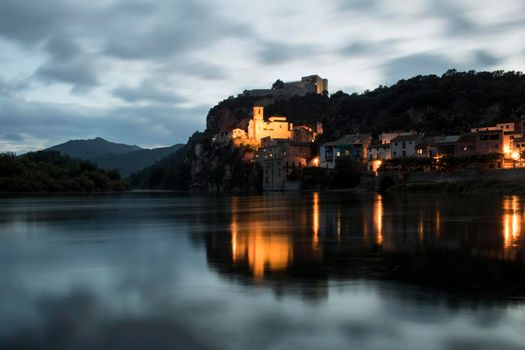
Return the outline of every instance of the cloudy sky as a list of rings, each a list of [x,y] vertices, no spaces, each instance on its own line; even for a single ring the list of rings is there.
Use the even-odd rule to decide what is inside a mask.
[[[227,0],[0,0],[0,150],[21,152],[38,149],[74,138],[104,137],[110,140],[150,147],[185,142],[194,131],[204,129],[207,110],[218,101],[248,88],[267,87],[278,78],[287,81],[316,73],[329,79],[329,91],[359,92],[419,74],[442,73],[451,67],[460,70],[525,70],[525,2],[521,0],[316,0],[259,1]]]

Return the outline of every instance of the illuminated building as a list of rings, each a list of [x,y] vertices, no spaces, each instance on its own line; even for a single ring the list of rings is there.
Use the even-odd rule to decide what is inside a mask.
[[[320,157],[321,167],[328,168],[335,168],[336,160],[342,157],[347,157],[355,161],[362,162],[367,162],[368,149],[372,141],[372,137],[371,134],[355,134],[353,135],[346,135],[335,141],[322,144],[320,148]]]

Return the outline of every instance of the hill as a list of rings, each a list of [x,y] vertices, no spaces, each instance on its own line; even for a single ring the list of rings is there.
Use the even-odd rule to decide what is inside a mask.
[[[123,177],[129,177],[130,175],[150,166],[156,162],[168,156],[185,145],[177,144],[170,147],[165,147],[150,149],[142,149],[121,154],[108,154],[99,156],[91,159],[92,162],[105,169],[117,169]]]
[[[413,129],[430,135],[459,133],[481,124],[525,117],[525,75],[520,72],[505,72],[501,71],[489,72],[459,72],[450,69],[441,76],[434,75],[418,76],[406,80],[402,80],[391,86],[380,86],[373,90],[350,94],[340,91],[329,96],[313,94],[282,100],[266,105],[264,115],[283,115],[296,124],[323,121],[325,134],[322,139],[334,139],[348,133],[366,132],[377,133],[386,130]],[[209,111],[207,118],[207,134],[212,135],[218,132],[238,127],[246,127],[252,105],[265,101],[242,96],[235,98],[231,97],[220,102]]]
[[[89,161],[104,169],[111,170],[118,170],[122,176],[127,177],[153,164],[157,161],[173,153],[184,145],[178,144],[173,146],[150,149],[144,149],[138,146],[111,142],[99,137],[98,138],[85,140],[72,140],[49,148],[48,150],[52,150],[71,157]]]
[[[415,130],[429,135],[456,134],[486,123],[525,118],[525,75],[520,72],[474,72],[460,72],[450,70],[441,75],[417,76],[407,80],[402,80],[391,86],[380,86],[371,91],[349,94],[339,91],[329,96],[313,94],[276,101],[265,105],[265,115],[284,115],[295,124],[323,121],[324,131],[320,142],[333,140],[349,133],[377,133],[393,130]],[[214,182],[214,188],[232,188],[219,185],[231,182],[232,175],[231,171],[236,165],[229,160],[230,155],[225,151],[219,153],[202,149],[204,156],[195,157],[194,146],[190,140],[186,147],[186,156],[171,161],[167,159],[141,172],[139,181],[132,181],[133,187],[140,183],[142,188],[184,189],[183,184],[189,184],[185,189],[204,188],[203,181]],[[206,145],[214,134],[239,127],[246,129],[253,105],[268,101],[242,95],[224,100],[211,108],[207,116],[207,129],[199,138],[199,144]],[[186,179],[182,182],[170,181],[170,178]],[[245,176],[247,182],[254,176]],[[250,172],[243,170],[246,175]]]
[[[56,151],[39,151],[28,153],[18,157],[8,153],[0,154],[0,192],[99,192],[128,190],[127,182],[122,181],[118,172],[102,170],[90,162],[71,158]]]
[[[143,149],[138,146],[111,142],[99,137],[98,138],[83,140],[71,140],[61,144],[50,147],[48,150],[57,151],[68,156],[85,160],[91,160],[109,154],[118,155]]]

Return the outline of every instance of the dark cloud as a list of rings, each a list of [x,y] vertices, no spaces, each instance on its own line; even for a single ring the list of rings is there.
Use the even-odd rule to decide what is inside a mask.
[[[179,73],[210,79],[223,79],[226,75],[217,66],[206,62],[196,62],[193,53],[216,44],[224,39],[235,38],[247,38],[253,34],[248,26],[241,25],[230,19],[223,18],[214,8],[205,2],[185,0],[171,1],[120,1],[110,5],[88,4],[81,6],[71,6],[71,2],[63,0],[52,0],[48,2],[24,2],[8,0],[0,4],[0,35],[22,45],[34,47],[39,45],[48,56],[48,60],[41,66],[36,69],[34,77],[46,83],[61,82],[71,84],[74,92],[83,92],[98,85],[100,72],[96,68],[100,66],[100,58],[106,56],[127,60],[143,60],[150,61],[152,67],[157,66],[160,60],[166,61],[176,58],[176,62],[172,67],[164,67],[169,70],[177,69]],[[91,42],[89,52],[78,43]]]
[[[338,10],[362,11],[372,10],[376,8],[378,1],[379,0],[341,0],[338,7]]]
[[[185,99],[179,96],[172,91],[161,89],[156,86],[150,81],[143,81],[141,85],[137,87],[131,87],[123,86],[113,90],[113,95],[129,102],[136,102],[140,101],[176,104],[187,101]]]
[[[501,59],[490,53],[486,51],[481,50],[476,52],[475,56],[477,56],[475,58],[478,64],[478,66],[485,68],[491,67],[501,63]]]
[[[209,4],[199,1],[161,1],[154,10],[150,9],[149,16],[139,12],[137,16],[126,16],[118,15],[105,26],[107,31],[113,34],[111,40],[106,40],[104,44],[104,53],[124,59],[154,59],[165,58],[177,55],[185,55],[192,51],[213,45],[224,39],[231,38],[248,37],[251,32],[250,27],[237,24],[234,20],[221,17]]]
[[[48,37],[50,34],[64,29],[64,23],[73,13],[70,7],[70,3],[60,0],[32,1],[4,0],[0,2],[0,35],[23,44],[35,44]]]
[[[353,57],[358,56],[377,55],[383,52],[387,52],[391,50],[398,44],[398,40],[369,41],[356,40],[337,50],[337,53],[344,56],[348,56]]]
[[[443,20],[447,25],[448,35],[463,35],[469,33],[478,29],[478,26],[468,18],[466,10],[461,5],[461,3],[455,2],[448,0],[443,0],[439,1],[433,1],[429,2],[428,16],[437,16]]]
[[[7,140],[10,141],[22,141],[24,138],[22,134],[16,133],[12,132],[14,133],[6,133],[1,135],[0,138],[1,139]]]
[[[264,42],[260,44],[260,48],[258,52],[258,58],[262,63],[267,64],[276,64],[287,63],[296,60],[303,59],[316,53],[318,51],[312,47],[304,45],[294,45],[277,42]]]
[[[80,49],[77,44],[72,41],[71,38],[63,36],[55,36],[47,41],[45,45],[45,49],[51,56],[52,60],[67,60],[72,59],[82,54]]]
[[[414,76],[419,75],[436,74],[440,75],[449,69],[455,68],[459,68],[454,62],[442,56],[438,55],[423,53],[410,55],[397,58],[390,61],[384,65],[384,74],[389,84],[394,83],[401,79],[405,79]]]
[[[80,57],[75,57],[62,60],[50,60],[39,68],[38,69],[34,76],[46,83],[62,82],[71,84],[73,86],[72,91],[75,92],[84,92],[98,85],[97,71],[96,64],[91,59]]]

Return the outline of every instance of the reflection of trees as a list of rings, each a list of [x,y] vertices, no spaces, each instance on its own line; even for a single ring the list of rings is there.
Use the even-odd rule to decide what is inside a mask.
[[[225,229],[220,232],[207,232],[205,241],[210,265],[232,278],[239,278],[246,283],[269,284],[282,291],[298,282],[314,285],[320,292],[328,279],[369,278],[404,279],[441,288],[468,289],[475,287],[498,289],[495,283],[503,289],[524,287],[519,276],[524,270],[521,237],[523,208],[518,198],[490,199],[493,203],[461,197],[450,199],[437,197],[361,195],[311,193],[307,194],[270,195],[262,197],[232,197],[221,219]]]

